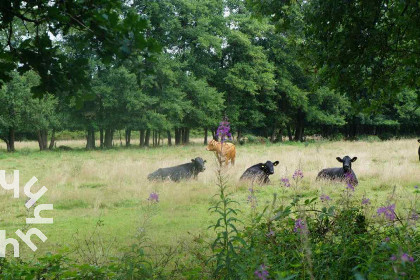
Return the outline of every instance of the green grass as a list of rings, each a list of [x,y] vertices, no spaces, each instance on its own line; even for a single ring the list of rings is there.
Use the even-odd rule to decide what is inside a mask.
[[[117,240],[113,249],[116,254],[132,243],[141,228],[147,215],[144,210],[149,194],[153,191],[159,192],[160,200],[156,212],[149,220],[145,228],[150,242],[162,246],[172,246],[182,241],[187,241],[194,235],[210,236],[213,232],[206,230],[213,220],[208,210],[213,201],[218,188],[214,185],[216,165],[214,155],[201,145],[140,149],[136,147],[128,149],[123,148],[101,151],[86,151],[82,149],[83,142],[70,143],[77,149],[70,151],[38,152],[36,143],[25,144],[25,148],[10,155],[0,150],[0,169],[10,172],[15,169],[20,170],[21,197],[13,200],[11,191],[0,190],[1,229],[5,229],[8,237],[12,237],[17,229],[24,227],[27,214],[24,204],[26,200],[23,191],[24,183],[34,176],[38,178],[37,187],[45,186],[49,189],[41,203],[54,203],[54,210],[41,212],[41,216],[54,218],[54,224],[36,226],[49,238],[44,244],[32,237],[39,249],[35,254],[22,245],[21,254],[28,258],[41,255],[48,251],[57,252],[65,246],[71,251],[77,244],[75,236],[85,236],[93,231],[98,220],[104,221],[103,234]],[[322,142],[251,145],[237,146],[237,164],[226,171],[233,198],[239,202],[244,218],[251,210],[247,202],[249,185],[237,181],[244,170],[251,165],[268,160],[279,160],[280,164],[275,169],[270,185],[256,188],[258,207],[263,207],[275,193],[284,204],[289,203],[293,192],[280,186],[281,177],[290,177],[297,168],[302,169],[305,176],[299,191],[304,196],[318,196],[326,192],[333,200],[340,196],[344,188],[342,184],[314,181],[318,172],[321,168],[339,166],[334,157],[347,155],[359,157],[353,166],[360,182],[356,192],[357,197],[368,196],[375,207],[383,204],[395,188],[400,197],[399,204],[408,203],[413,185],[420,184],[420,164],[416,153],[418,146],[416,139],[380,142]],[[207,160],[207,170],[194,180],[179,183],[169,182],[147,182],[147,174],[159,168],[188,162],[198,156]]]

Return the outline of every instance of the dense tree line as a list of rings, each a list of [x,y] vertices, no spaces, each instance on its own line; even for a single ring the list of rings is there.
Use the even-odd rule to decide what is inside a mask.
[[[86,130],[87,149],[95,148],[95,136],[99,133],[100,147],[111,147],[115,131],[125,131],[125,145],[130,145],[132,131],[139,131],[141,146],[156,145],[161,137],[168,138],[168,145],[189,143],[190,129],[202,129],[206,141],[214,133],[219,121],[228,116],[237,139],[249,132],[280,141],[284,135],[293,141],[302,141],[307,134],[318,134],[327,137],[339,134],[351,138],[364,134],[393,135],[418,134],[420,129],[419,48],[419,8],[415,1],[344,1],[339,5],[334,1],[318,1],[160,0],[104,1],[100,3],[65,1],[36,1],[24,4],[14,0],[0,9],[0,70],[0,138],[6,142],[9,151],[13,151],[15,135],[24,133],[36,135],[41,150],[53,147],[56,130]]]

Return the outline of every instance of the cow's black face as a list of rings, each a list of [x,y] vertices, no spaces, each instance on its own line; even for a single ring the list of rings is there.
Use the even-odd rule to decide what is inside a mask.
[[[275,161],[274,163],[270,161],[265,162],[267,163],[261,165],[261,169],[263,170],[265,174],[270,175],[274,174],[274,166],[277,166],[279,162],[280,161]]]
[[[200,172],[204,171],[205,170],[205,166],[204,165],[206,161],[207,160],[203,160],[201,157],[197,157],[197,158],[191,160],[195,165],[196,169]]]
[[[341,159],[340,157],[335,158],[340,162],[343,163],[343,169],[346,173],[350,171],[352,167],[352,162],[356,161],[357,159],[357,157],[350,158],[349,156],[346,156]]]

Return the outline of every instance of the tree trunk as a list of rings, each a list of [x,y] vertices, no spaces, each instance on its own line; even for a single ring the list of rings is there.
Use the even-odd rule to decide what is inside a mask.
[[[161,135],[159,131],[158,136],[158,146],[160,146],[161,139]]]
[[[184,135],[184,140],[185,138],[184,143],[185,144],[189,144],[189,138],[190,132],[190,128],[185,128]]]
[[[145,136],[145,131],[146,130],[142,129],[140,131],[140,147],[144,147],[145,143],[144,144]]]
[[[172,146],[172,142],[171,131],[169,130],[167,130],[168,145],[168,146]]]
[[[9,128],[9,132],[7,138],[5,140],[7,147],[7,152],[14,152],[15,150],[15,129],[13,128]]]
[[[276,133],[277,129],[276,127],[278,126],[274,125],[270,138],[270,142],[274,143],[276,138]]]
[[[303,141],[304,123],[304,113],[300,110],[299,110],[296,117],[296,127],[294,141]]]
[[[204,131],[204,145],[207,145],[208,143],[208,128],[205,128]]]
[[[53,129],[52,132],[51,140],[50,141],[49,150],[52,150],[54,148],[55,144],[55,129]]]
[[[105,128],[105,136],[104,147],[107,148],[112,148],[113,142],[113,136],[114,130],[112,129],[107,128],[106,130]]]
[[[287,128],[287,130],[289,141],[293,141],[292,133],[290,125],[288,125]]]
[[[87,150],[91,150],[95,148],[95,132],[93,128],[89,128],[87,132],[87,141],[86,148]]]
[[[144,145],[148,147],[149,146],[150,134],[150,129],[148,129],[147,128],[145,137],[145,141]]]
[[[276,142],[282,142],[283,141],[282,138],[283,133],[283,129],[282,128],[278,130],[278,134],[277,137]]]
[[[38,130],[38,141],[39,147],[41,151],[47,150],[48,146],[48,130],[44,129],[40,130]]]
[[[184,139],[185,141],[184,134],[185,136],[184,129],[183,128],[180,128],[180,144],[184,144]]]
[[[131,142],[131,129],[126,129],[125,134],[125,140],[126,144],[125,144],[127,147],[130,146]]]
[[[175,128],[175,145],[180,145],[181,143],[181,136],[180,138],[181,133],[179,128]]]
[[[100,148],[102,149],[104,146],[104,131],[101,127],[100,132]]]

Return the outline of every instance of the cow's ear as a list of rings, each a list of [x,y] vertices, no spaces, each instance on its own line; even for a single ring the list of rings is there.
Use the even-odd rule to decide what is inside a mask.
[[[205,160],[202,162],[206,163],[208,161]]]
[[[272,164],[275,166],[277,166],[279,163],[279,161],[276,161]]]
[[[195,159],[191,159],[192,162],[195,162]]]
[[[357,157],[353,157],[351,160],[351,162],[355,162],[357,159]]]
[[[336,157],[337,161],[342,162],[344,161],[339,157]]]

